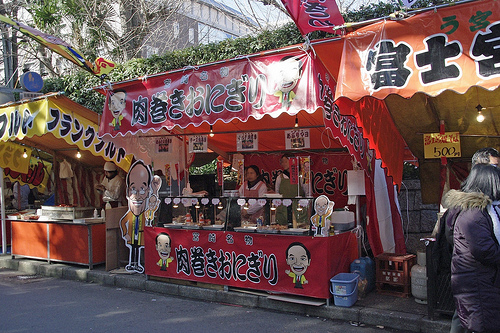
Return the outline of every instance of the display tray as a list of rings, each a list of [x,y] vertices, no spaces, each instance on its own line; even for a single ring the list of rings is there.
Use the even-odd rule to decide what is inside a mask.
[[[224,229],[224,225],[209,225],[201,227],[206,230],[222,230]]]
[[[262,196],[269,198],[282,198],[283,196],[282,194],[276,193],[266,193]]]
[[[182,223],[183,224],[177,223],[166,223],[162,225],[164,226],[163,227],[169,228],[173,228],[178,229],[182,228],[184,224]]]
[[[184,224],[182,227],[182,229],[201,229],[201,226],[200,226],[196,224]]]
[[[281,231],[273,228],[262,227],[257,229],[256,232],[261,233],[272,234],[276,234],[280,232]]]
[[[235,226],[234,231],[239,232],[244,232],[251,233],[256,231],[257,227],[236,227]]]
[[[291,235],[304,235],[308,234],[309,230],[310,229],[296,228],[288,228],[290,229],[286,229],[280,230],[281,235],[282,234]]]

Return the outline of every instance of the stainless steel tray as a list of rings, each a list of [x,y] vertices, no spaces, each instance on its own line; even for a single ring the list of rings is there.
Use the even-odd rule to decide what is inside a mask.
[[[297,228],[290,228],[288,229],[279,230],[281,234],[290,235],[307,235],[309,231],[309,229]]]
[[[167,223],[162,226],[168,228],[173,228],[178,229],[182,228],[184,224],[174,223]]]
[[[272,234],[276,234],[280,232],[279,230],[270,228],[259,228],[255,231],[258,233]]]
[[[222,230],[224,229],[224,225],[206,225],[208,226],[203,226],[202,229],[207,230]]]
[[[188,225],[186,224],[182,226],[182,229],[201,229],[201,227],[200,226],[195,224],[191,225]]]
[[[239,232],[241,232],[252,233],[256,231],[257,227],[236,227],[235,226],[234,231]]]

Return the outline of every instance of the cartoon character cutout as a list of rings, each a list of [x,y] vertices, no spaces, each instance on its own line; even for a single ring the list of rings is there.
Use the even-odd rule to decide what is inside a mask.
[[[290,270],[285,270],[285,273],[293,279],[294,288],[298,288],[303,289],[303,285],[309,283],[305,276],[305,273],[310,265],[311,259],[311,255],[309,250],[305,246],[305,245],[299,242],[292,242],[288,247],[286,251],[286,263],[290,266]]]
[[[126,178],[126,197],[128,201],[128,210],[124,216],[120,219],[120,225],[122,236],[129,250],[129,261],[125,268],[129,272],[144,273],[144,268],[141,263],[141,251],[144,247],[144,226],[151,226],[154,218],[154,214],[159,205],[158,192],[161,185],[161,177],[152,175],[151,169],[141,160],[137,160],[130,168]]]
[[[126,107],[126,92],[122,90],[118,90],[111,93],[109,99],[109,109],[114,119],[108,124],[116,131],[120,130],[121,124],[124,117],[124,111]]]
[[[331,215],[333,212],[334,202],[329,200],[326,195],[321,195],[315,199],[314,205],[315,209],[315,214],[310,218],[311,224],[311,228],[314,236],[328,236],[331,222]]]
[[[293,100],[296,96],[295,92],[293,90],[297,85],[301,77],[303,70],[303,64],[301,60],[296,57],[290,56],[284,56],[280,61],[280,68],[278,72],[279,77],[277,87],[277,91],[273,94],[279,98],[279,103],[281,103],[282,107],[287,109],[290,107]]]
[[[171,240],[170,235],[164,232],[160,232],[156,237],[155,242],[157,251],[160,258],[157,263],[161,271],[166,271],[169,265],[173,261],[173,257],[170,256],[171,252]]]

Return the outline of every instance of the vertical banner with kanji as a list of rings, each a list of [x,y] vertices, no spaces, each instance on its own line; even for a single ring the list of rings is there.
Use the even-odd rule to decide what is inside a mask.
[[[290,176],[290,183],[293,184],[298,184],[299,176],[299,170],[298,166],[297,159],[296,157],[291,157],[290,159],[289,157]]]
[[[344,24],[344,20],[339,10],[335,0],[331,0],[327,1],[323,0],[282,0],[283,4],[297,26],[302,35],[315,31],[323,31],[332,33],[334,31],[334,27]]]
[[[221,186],[223,185],[223,160],[219,160],[218,158],[216,167],[217,169],[217,175],[218,185]]]

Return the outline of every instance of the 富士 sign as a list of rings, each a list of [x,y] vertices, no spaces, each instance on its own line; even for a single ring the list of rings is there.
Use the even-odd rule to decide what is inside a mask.
[[[460,137],[459,132],[445,132],[444,134],[436,133],[424,134],[424,157],[428,159],[446,157],[461,157],[460,141]]]

